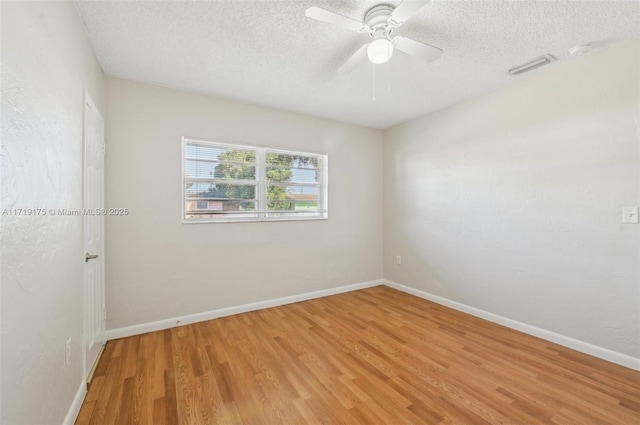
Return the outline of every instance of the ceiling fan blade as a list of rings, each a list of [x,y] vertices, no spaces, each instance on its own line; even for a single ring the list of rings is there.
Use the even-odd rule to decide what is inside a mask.
[[[366,58],[367,54],[367,49],[370,43],[367,43],[359,48],[337,71],[338,74],[345,74],[350,72]]]
[[[359,32],[366,32],[369,28],[363,23],[355,20],[321,8],[313,6],[305,10],[305,15],[310,18],[335,25],[347,29]]]
[[[389,23],[394,26],[398,26],[404,23],[428,2],[428,0],[405,0],[393,10],[389,18]]]
[[[400,36],[396,36],[393,40],[395,48],[405,53],[419,58],[428,62],[434,61],[440,57],[442,53],[442,49],[408,38]]]

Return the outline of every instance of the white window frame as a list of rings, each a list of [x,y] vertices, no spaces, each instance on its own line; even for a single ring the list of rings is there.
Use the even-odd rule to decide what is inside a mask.
[[[262,146],[222,142],[199,139],[183,136],[181,146],[181,183],[182,223],[186,224],[203,223],[259,222],[272,221],[293,221],[324,220],[328,219],[328,155],[324,154],[278,149]],[[199,219],[187,217],[186,205],[187,201],[186,187],[188,178],[185,171],[186,157],[186,146],[190,143],[256,151],[256,216],[248,217],[231,217],[221,213],[219,217],[210,217]],[[266,155],[272,153],[319,158],[319,181],[317,185],[319,192],[318,200],[319,210],[315,216],[294,214],[279,216],[267,216],[275,212],[266,210],[267,200]],[[287,186],[311,186],[307,184],[288,182]]]

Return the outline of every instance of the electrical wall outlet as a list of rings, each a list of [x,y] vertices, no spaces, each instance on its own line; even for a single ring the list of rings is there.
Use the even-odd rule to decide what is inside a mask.
[[[66,340],[65,345],[65,363],[66,365],[70,365],[71,363],[71,346],[72,348],[71,341],[71,337],[70,337]]]
[[[399,254],[396,258],[396,263],[397,265],[401,265],[402,263],[402,259],[400,255]]]
[[[638,224],[639,222],[639,208],[637,207],[623,207],[622,212],[622,223],[625,224]]]

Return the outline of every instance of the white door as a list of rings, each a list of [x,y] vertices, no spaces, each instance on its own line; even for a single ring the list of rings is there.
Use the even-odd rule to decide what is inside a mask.
[[[85,356],[83,377],[87,378],[94,365],[105,342],[105,323],[106,319],[104,277],[104,135],[104,124],[102,116],[86,92],[85,93],[84,118],[84,193],[83,197],[84,241],[84,311],[83,315],[84,351]]]

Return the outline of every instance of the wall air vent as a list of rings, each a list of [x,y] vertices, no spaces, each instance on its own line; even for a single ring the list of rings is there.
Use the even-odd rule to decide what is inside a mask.
[[[532,70],[551,63],[556,60],[554,57],[549,54],[542,56],[531,61],[508,70],[509,75],[515,76]]]

